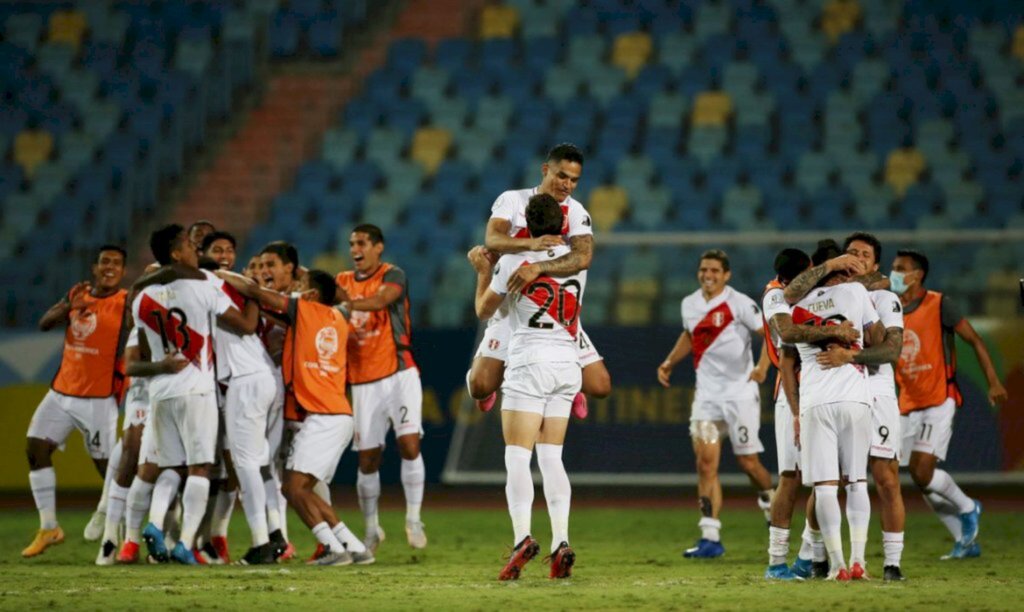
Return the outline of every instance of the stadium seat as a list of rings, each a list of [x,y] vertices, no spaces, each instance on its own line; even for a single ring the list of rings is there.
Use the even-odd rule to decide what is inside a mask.
[[[691,124],[696,127],[701,126],[724,126],[733,112],[732,100],[726,92],[720,91],[705,91],[697,95],[694,100],[691,118]]]
[[[437,127],[423,127],[414,134],[411,149],[411,158],[422,166],[427,175],[433,175],[445,159],[452,142],[451,134],[447,130]]]
[[[910,186],[916,182],[926,166],[925,160],[919,151],[911,147],[905,147],[891,151],[885,163],[885,180],[891,186],[898,196],[902,197]]]
[[[49,20],[49,42],[67,45],[73,49],[77,49],[80,45],[84,34],[88,27],[87,18],[83,12],[75,10],[60,10],[51,14]]]
[[[510,38],[514,36],[520,21],[519,14],[515,7],[506,5],[489,5],[484,7],[480,17],[480,38],[484,40],[495,38]]]
[[[844,33],[850,32],[861,18],[862,10],[857,0],[828,0],[822,9],[821,20],[821,29],[834,45]]]
[[[51,156],[54,145],[53,137],[48,131],[30,128],[23,131],[16,136],[13,148],[13,156],[15,163],[19,164],[27,178],[32,179],[36,168]]]
[[[643,32],[631,32],[618,35],[614,42],[612,51],[611,62],[623,70],[629,79],[633,79],[648,62],[652,52],[652,42],[650,36]]]
[[[587,204],[587,209],[591,214],[596,231],[610,231],[622,217],[629,205],[628,195],[625,190],[620,187],[611,185],[603,185],[592,190]]]

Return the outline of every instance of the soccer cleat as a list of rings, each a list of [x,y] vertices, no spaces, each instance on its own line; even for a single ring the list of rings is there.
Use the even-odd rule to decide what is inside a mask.
[[[311,563],[324,554],[325,548],[322,543],[318,543],[314,552],[307,561]]]
[[[186,565],[199,565],[199,562],[193,552],[185,546],[184,542],[179,541],[171,552],[170,554],[170,558],[178,563]]]
[[[117,545],[113,542],[107,539],[101,546],[95,562],[96,565],[101,566],[106,566],[113,565],[116,560],[118,549]]]
[[[350,552],[354,565],[369,565],[375,563],[375,558],[374,553],[368,549],[363,552]]]
[[[212,536],[209,544],[214,550],[218,559],[220,560],[221,564],[229,564],[231,563],[227,539],[226,536]],[[204,544],[204,550],[208,547]]]
[[[427,538],[422,521],[410,521],[406,521],[405,529],[409,546],[415,549],[424,549],[427,545]]]
[[[851,581],[851,576],[849,570],[844,567],[836,570],[828,575],[829,576],[825,579],[830,581],[847,582]]]
[[[870,580],[865,568],[861,563],[857,562],[852,564],[849,571],[851,580]]]
[[[963,547],[967,548],[976,540],[980,526],[979,521],[982,510],[982,506],[978,500],[974,500],[974,508],[969,512],[960,515],[962,531],[962,536],[960,542]]]
[[[798,556],[791,567],[790,572],[795,576],[802,579],[808,579],[812,577],[813,573],[813,565],[811,559],[803,559]]]
[[[578,392],[574,398],[571,409],[572,415],[578,419],[585,419],[588,415],[589,411],[588,410],[587,398],[582,392]]]
[[[815,562],[812,563],[812,578],[820,579],[824,579],[828,577],[830,573],[830,563],[826,559],[825,561]]]
[[[489,412],[494,406],[496,402],[496,391],[484,399],[482,400],[474,400],[478,409],[482,412]]]
[[[371,553],[375,554],[379,546],[385,539],[385,531],[378,525],[373,532],[367,532],[363,542],[366,547]]]
[[[336,552],[332,551],[325,546],[322,553],[314,559],[307,562],[308,564],[313,565],[327,566],[336,565],[350,565],[354,562],[351,554],[344,550]]]
[[[168,551],[164,539],[164,535],[162,531],[156,527],[153,523],[148,523],[142,533],[143,539],[146,544],[149,555],[156,563],[165,563],[169,560]]]
[[[262,545],[251,547],[243,557],[235,563],[237,565],[259,565],[276,563],[277,559],[284,550],[272,542],[268,542]]]
[[[84,530],[83,536],[85,540],[91,542],[98,541],[103,535],[105,527],[106,516],[105,512],[96,511],[92,515]]]
[[[131,541],[125,541],[122,546],[117,558],[117,562],[120,564],[134,564],[138,562],[139,552],[139,544]]]
[[[294,546],[291,542],[288,542],[283,550],[282,554],[278,559],[279,562],[289,561],[295,558],[296,554],[296,550]]]
[[[788,566],[784,562],[783,564],[769,565],[765,572],[765,578],[769,580],[791,581],[792,580],[803,581],[804,577],[797,574]]]
[[[575,561],[575,553],[567,542],[563,541],[551,555],[544,560],[550,561],[550,569],[549,578],[554,579],[571,578],[571,570]]]
[[[530,561],[538,555],[539,551],[539,544],[528,534],[520,543],[515,546],[511,554],[508,562],[499,574],[499,580],[505,581],[518,579],[524,566]]]
[[[955,543],[951,552],[939,558],[942,560],[953,560],[980,557],[981,553],[980,543],[976,542],[972,543],[970,546],[964,547],[959,541]]]
[[[899,566],[885,566],[883,570],[883,580],[887,582],[894,581],[904,581],[905,579]]]
[[[200,564],[217,565],[222,565],[227,562],[220,554],[220,552],[211,540],[210,542],[206,542],[199,548],[193,548],[193,552]]]
[[[215,564],[214,560],[205,553],[202,548],[197,548],[193,547],[191,550],[192,554],[196,561],[200,565],[211,565]]]
[[[720,541],[713,541],[703,538],[701,538],[696,545],[684,551],[682,555],[686,558],[715,558],[723,556],[725,551],[724,547]]]
[[[64,542],[64,533],[60,526],[50,529],[39,529],[30,545],[21,551],[22,556],[28,558],[40,555],[49,547],[60,544]]]

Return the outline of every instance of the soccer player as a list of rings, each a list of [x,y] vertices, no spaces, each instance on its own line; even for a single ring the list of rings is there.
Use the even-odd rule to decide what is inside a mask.
[[[757,456],[764,450],[759,439],[760,409],[759,383],[766,379],[769,360],[766,347],[755,367],[751,354],[751,333],[764,334],[761,312],[755,302],[727,285],[731,276],[729,260],[725,252],[716,249],[704,252],[700,258],[697,277],[702,287],[682,300],[683,330],[672,350],[657,369],[658,382],[668,388],[673,368],[692,352],[697,379],[696,390],[690,421],[690,432],[697,463],[701,537],[696,545],[684,551],[684,557],[707,558],[722,556],[725,550],[720,540],[722,494],[718,474],[722,438],[729,436],[739,464],[758,492],[758,505],[767,512],[770,508],[772,492],[771,478]]]
[[[517,580],[523,568],[539,551],[539,545],[531,534],[531,515],[534,493],[530,464],[535,445],[551,522],[550,578],[568,578],[576,556],[568,542],[568,533],[571,487],[562,460],[562,450],[572,405],[582,383],[577,340],[579,316],[586,280],[584,273],[556,277],[544,274],[526,284],[519,295],[508,300],[511,333],[507,369],[503,384],[502,427],[504,438],[507,475],[506,493],[514,534],[514,548],[506,565],[499,574],[499,580]],[[508,280],[525,264],[552,261],[569,251],[565,245],[549,249],[502,256],[492,270],[491,262],[478,247],[470,253],[470,259],[478,273],[475,307],[479,319],[486,320],[495,314],[510,293]],[[555,198],[545,193],[531,196],[526,209],[526,223],[531,237],[559,236],[564,225],[564,215]]]
[[[905,328],[903,350],[896,370],[901,418],[902,445],[901,462],[909,467],[913,480],[955,540],[954,548],[944,559],[955,559],[980,556],[981,549],[977,541],[981,504],[964,493],[947,472],[937,467],[938,462],[944,460],[951,439],[955,408],[963,402],[956,380],[955,334],[971,345],[988,382],[988,398],[992,405],[1007,401],[1007,392],[999,380],[986,346],[971,324],[943,293],[927,289],[924,284],[929,270],[929,261],[923,253],[911,250],[899,250],[894,260],[890,277],[892,290],[899,295],[903,307]]]
[[[29,481],[40,519],[40,527],[33,540],[22,552],[23,557],[33,557],[43,553],[48,547],[64,542],[64,534],[56,518],[56,476],[52,463],[53,452],[64,445],[72,430],[78,429],[101,477],[106,478],[107,461],[116,442],[117,404],[116,393],[122,381],[118,365],[127,294],[120,286],[125,272],[126,251],[119,246],[105,245],[98,250],[91,272],[94,280],[77,284],[43,315],[39,323],[40,331],[48,331],[58,326],[65,326],[65,337],[61,363],[48,392],[36,410],[28,428],[26,451],[30,468]]]
[[[418,369],[411,354],[410,303],[407,280],[403,269],[381,260],[385,245],[384,235],[378,226],[364,224],[354,228],[348,240],[355,270],[338,273],[336,278],[342,305],[350,314],[351,332],[348,337],[348,381],[351,386],[355,423],[354,446],[360,456],[357,486],[359,501],[366,524],[365,545],[374,552],[385,535],[378,521],[378,503],[380,495],[380,462],[388,428],[393,427],[401,459],[401,479],[406,499],[406,534],[409,545],[416,549],[426,548],[427,539],[421,517],[425,477],[425,468],[420,448],[422,433],[422,388]]]
[[[248,278],[258,281],[261,277],[262,271],[262,262],[259,255],[254,255],[249,260],[244,271],[244,275]]]
[[[495,201],[487,227],[485,243],[487,250],[497,255],[546,250],[569,242],[570,251],[563,256],[552,260],[542,260],[523,266],[510,277],[509,291],[515,293],[542,274],[553,276],[567,276],[586,270],[591,264],[593,245],[592,221],[582,205],[571,197],[581,177],[584,161],[582,152],[572,144],[564,143],[553,147],[541,167],[542,179],[538,187],[503,192]],[[500,310],[489,322],[467,377],[468,389],[480,409],[486,411],[492,408],[503,377],[509,339],[509,331],[504,312]],[[603,360],[581,327],[577,339],[583,371],[582,393],[574,400],[573,414],[580,418],[587,416],[585,393],[600,398],[607,397],[611,392],[611,379]],[[562,230],[558,235],[530,238],[525,221],[525,211],[529,198],[536,194],[548,194],[560,202],[565,219]]]
[[[282,364],[285,383],[293,393],[303,423],[292,441],[287,460],[284,483],[285,495],[322,546],[322,552],[310,563],[318,565],[370,564],[375,561],[373,554],[337,517],[331,505],[313,490],[318,483],[331,481],[344,450],[352,440],[354,428],[351,408],[345,396],[346,374],[346,346],[350,327],[341,309],[334,306],[337,288],[335,279],[323,271],[311,270],[305,275],[310,288],[299,298],[289,297],[258,286],[240,275],[221,273],[222,277],[243,294],[258,301],[264,307],[280,313],[288,328]]]
[[[203,241],[208,234],[217,231],[213,223],[207,220],[197,220],[189,226],[187,232],[188,240],[197,251],[201,251]]]
[[[163,285],[150,285],[141,290],[132,306],[133,317],[139,330],[139,342],[149,347],[153,361],[149,364],[135,362],[131,371],[132,375],[151,376],[149,388],[152,405],[151,425],[154,429],[160,466],[188,465],[188,476],[182,496],[183,516],[181,538],[169,556],[181,564],[198,564],[193,552],[196,534],[205,513],[210,487],[209,475],[214,460],[218,423],[211,349],[212,318],[238,334],[252,334],[256,327],[255,315],[247,318],[197,270],[198,254],[180,225],[169,225],[154,232],[150,242],[154,256],[162,266],[175,264],[199,277],[173,281]],[[185,363],[179,371],[170,374],[163,365],[169,355]],[[164,545],[161,532],[155,547],[157,551]]]

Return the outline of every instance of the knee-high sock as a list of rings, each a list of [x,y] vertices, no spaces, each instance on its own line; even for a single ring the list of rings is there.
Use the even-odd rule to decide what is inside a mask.
[[[136,476],[128,490],[126,503],[127,507],[126,524],[126,540],[137,544],[141,542],[141,527],[146,513],[150,508],[150,503],[154,488],[154,484],[146,482]]]
[[[514,536],[514,545],[520,542],[531,533],[531,516],[534,497],[534,487],[530,467],[532,452],[524,447],[508,445],[505,449],[505,462],[507,473],[506,494],[509,511],[513,526]]]
[[[329,485],[326,482],[318,480],[313,489],[314,493],[320,497],[328,506],[333,506]]]
[[[769,564],[772,565],[786,564],[787,560],[789,547],[790,529],[771,526],[769,528],[769,546],[768,550],[769,556]]]
[[[820,531],[812,529],[809,522],[805,521],[805,525],[801,539],[801,546],[797,556],[801,559],[818,562],[827,560]]]
[[[29,474],[30,485],[35,503],[39,513],[41,529],[55,529],[58,525],[56,514],[56,475],[53,466],[37,470],[31,470]]]
[[[287,540],[282,513],[277,497],[279,489],[279,484],[275,476],[271,475],[271,477],[263,481],[266,514],[268,531],[271,532],[281,530],[283,535]]]
[[[425,466],[421,454],[416,459],[410,460],[403,459],[401,463],[401,480],[403,487],[407,506],[406,521],[420,521],[420,514],[424,494]]]
[[[344,550],[344,546],[338,539],[326,522],[322,522],[312,527],[312,532],[318,541],[326,549],[337,552]]]
[[[364,517],[367,534],[374,531],[379,527],[378,510],[378,503],[381,491],[379,472],[368,474],[359,471],[357,477],[357,489],[360,507]]]
[[[227,490],[223,482],[221,487],[218,491],[213,506],[210,524],[210,533],[211,537],[226,537],[232,513],[235,505],[236,495],[236,491],[231,491]]]
[[[159,475],[153,487],[149,517],[151,522],[160,530],[164,530],[165,517],[176,494],[180,485],[181,477],[175,470],[165,469]]]
[[[933,509],[939,519],[952,535],[955,541],[959,541],[962,537],[962,523],[959,517],[956,506],[940,494],[924,491],[924,497],[929,506]]]
[[[867,482],[852,482],[846,486],[847,497],[846,502],[846,514],[849,525],[851,549],[850,564],[856,563],[865,564],[865,551],[870,518],[870,500],[867,489]]]
[[[542,476],[544,493],[551,522],[552,535],[551,550],[553,553],[562,542],[568,542],[568,530],[571,501],[571,486],[562,459],[562,445],[542,444],[537,444],[536,448],[538,463]]]
[[[347,527],[344,522],[339,521],[331,530],[344,547],[351,553],[365,553],[367,550],[363,542],[356,537]]]
[[[117,472],[123,452],[122,442],[119,440],[114,445],[111,451],[111,455],[108,459],[107,465],[104,476],[104,484],[96,510],[99,513],[107,513],[110,487]]]
[[[210,480],[200,476],[188,476],[182,496],[183,517],[180,542],[184,543],[186,547],[190,549],[194,547],[196,534],[206,511],[209,496]]]
[[[974,501],[963,492],[948,473],[940,469],[935,469],[932,480],[924,490],[930,495],[935,494],[941,496],[954,506],[958,514],[970,512],[975,508]]]
[[[884,566],[894,566],[899,567],[901,563],[901,558],[904,546],[904,532],[893,533],[889,532],[883,532],[883,540]]]
[[[281,521],[281,530],[285,540],[289,540],[288,529],[288,513],[287,515],[288,506],[287,501],[281,489],[280,483],[280,479],[278,476],[277,493],[276,492]]]
[[[122,487],[116,481],[112,481],[109,488],[108,497],[105,527],[104,529],[103,542],[109,541],[117,544],[119,527],[121,521],[124,517],[129,488]]]
[[[838,485],[815,485],[814,489],[816,498],[815,511],[827,552],[829,557],[830,565],[833,571],[846,567],[843,550],[841,529],[842,515],[838,500]]]
[[[235,465],[236,472],[239,483],[239,491],[243,509],[249,526],[252,538],[252,546],[258,546],[269,542],[269,535],[267,511],[266,489],[258,466],[245,466]]]

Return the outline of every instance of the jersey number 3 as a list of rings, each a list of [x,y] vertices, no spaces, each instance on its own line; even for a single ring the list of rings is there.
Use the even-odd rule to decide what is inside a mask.
[[[179,308],[174,307],[168,310],[165,314],[158,311],[153,311],[153,316],[158,325],[163,349],[165,354],[176,351],[187,352],[189,348],[190,338],[188,331],[186,314]],[[170,338],[168,332],[173,334]]]

